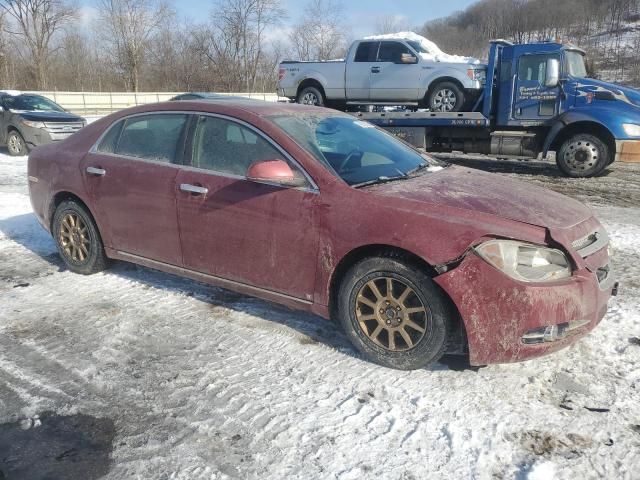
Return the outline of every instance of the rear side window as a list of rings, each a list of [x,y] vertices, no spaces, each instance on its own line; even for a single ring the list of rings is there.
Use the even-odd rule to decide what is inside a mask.
[[[354,61],[357,62],[375,62],[378,48],[380,42],[361,42],[358,47],[356,53]]]
[[[175,162],[179,145],[187,122],[188,114],[152,114],[129,118],[115,125],[105,136],[98,147],[98,152],[110,153],[166,163]]]
[[[400,63],[401,55],[404,53],[411,54],[410,50],[403,44],[399,42],[383,41],[381,43],[378,55],[378,62],[389,62]]]

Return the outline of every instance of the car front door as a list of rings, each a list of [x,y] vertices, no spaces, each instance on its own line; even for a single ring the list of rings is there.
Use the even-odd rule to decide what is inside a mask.
[[[555,116],[558,111],[560,99],[559,86],[547,87],[545,83],[547,66],[550,59],[559,59],[558,54],[527,54],[520,57],[518,61],[518,67],[514,93],[513,116],[516,120],[533,120],[543,122]]]
[[[417,63],[401,63],[402,53],[416,57],[416,54],[400,41],[383,41],[380,45],[377,59],[376,68],[371,70],[370,89],[370,99],[384,101],[418,101],[421,70],[421,65]]]
[[[105,240],[110,247],[121,252],[178,266],[182,264],[176,209],[175,180],[180,167],[178,163],[183,153],[189,115],[173,113],[155,113],[129,117],[113,125],[93,150],[86,156],[82,166],[84,178],[102,228],[106,231]]]
[[[314,206],[318,198],[317,190],[295,162],[260,132],[247,124],[225,117],[203,114],[198,119],[188,150],[191,157],[191,167],[180,172],[176,180],[178,192],[177,204],[184,262],[186,268],[308,301],[312,299],[314,290],[317,258],[318,236]],[[255,161],[279,159],[287,161],[293,169],[308,180],[307,186],[295,188],[273,183],[265,183],[248,179],[247,170]]]
[[[370,91],[370,82],[371,72],[378,69],[376,61],[377,53],[380,42],[376,41],[362,41],[357,47],[353,61],[347,61],[346,66],[346,96],[347,100],[368,100]]]

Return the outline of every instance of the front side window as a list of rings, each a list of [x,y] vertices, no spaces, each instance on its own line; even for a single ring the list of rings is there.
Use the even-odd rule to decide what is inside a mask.
[[[192,153],[192,166],[234,176],[245,177],[250,166],[256,162],[270,160],[285,160],[297,176],[304,177],[297,167],[288,161],[283,154],[264,138],[248,127],[229,120],[217,117],[204,115],[199,117],[193,140]]]
[[[518,76],[518,81],[536,81],[540,83],[544,83],[546,75],[546,69],[548,60],[552,58],[557,58],[557,56],[545,55],[524,55],[519,59]]]
[[[387,62],[400,63],[402,54],[404,53],[412,55],[409,49],[403,44],[399,42],[389,41],[383,41],[381,43],[378,55],[378,62]]]
[[[423,167],[440,165],[433,159],[420,153],[390,134],[367,123],[349,116],[339,115],[314,115],[301,116],[274,116],[268,118],[283,130],[330,171],[337,175],[350,185],[358,185],[379,180],[383,181],[404,177]]]
[[[123,120],[112,127],[103,138],[98,146],[97,151],[104,153],[110,153],[166,163],[171,163],[176,161],[179,146],[187,123],[188,114],[151,114],[133,117]]]

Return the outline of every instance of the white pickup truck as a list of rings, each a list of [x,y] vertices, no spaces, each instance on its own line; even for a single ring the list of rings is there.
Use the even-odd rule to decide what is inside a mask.
[[[451,112],[464,110],[478,97],[486,79],[486,67],[476,59],[445,54],[432,42],[412,32],[403,32],[396,34],[368,37],[354,42],[349,49],[345,59],[319,62],[295,61],[282,61],[279,67],[278,95],[303,104],[324,105],[343,108],[349,105],[400,105],[427,108],[432,111]]]

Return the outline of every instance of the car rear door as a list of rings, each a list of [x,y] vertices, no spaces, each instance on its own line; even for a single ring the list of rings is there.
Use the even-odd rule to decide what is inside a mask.
[[[370,99],[384,101],[418,101],[420,79],[422,67],[419,63],[411,64],[401,63],[401,57],[403,53],[417,56],[406,45],[398,41],[383,41],[380,45],[377,58],[376,67],[371,70],[370,91]]]
[[[370,82],[371,72],[377,69],[376,58],[380,41],[363,41],[358,44],[353,59],[347,59],[346,66],[346,96],[347,100],[368,100],[370,92]]]
[[[289,162],[292,168],[300,168],[279,148],[252,126],[227,117],[203,114],[198,120],[188,149],[192,167],[179,172],[176,182],[178,191],[177,204],[184,262],[186,268],[308,301],[312,299],[314,290],[317,258],[318,238],[314,206],[318,196],[312,183],[303,189],[258,182],[246,178],[247,168],[256,161],[271,159],[282,159]]]
[[[85,158],[82,165],[85,182],[89,192],[108,246],[121,252],[179,266],[182,262],[177,219],[175,181],[180,166],[179,162],[183,154],[188,122],[190,115],[178,113],[155,113],[133,116],[115,123]]]

